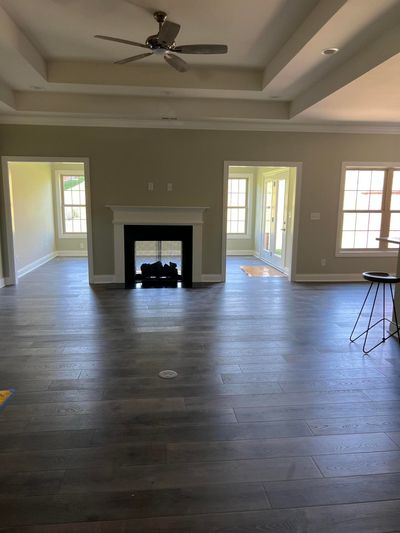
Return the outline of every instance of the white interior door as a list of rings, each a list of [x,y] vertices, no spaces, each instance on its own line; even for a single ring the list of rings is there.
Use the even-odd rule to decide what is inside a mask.
[[[285,270],[286,266],[286,243],[287,229],[288,207],[288,177],[285,175],[281,177],[265,177],[263,185],[262,217],[261,220],[262,227],[261,236],[260,257],[267,262],[281,270]]]

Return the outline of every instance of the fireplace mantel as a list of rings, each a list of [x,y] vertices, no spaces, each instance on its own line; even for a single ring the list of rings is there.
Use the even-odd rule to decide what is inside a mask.
[[[114,238],[114,249],[115,283],[125,283],[124,229],[124,225],[188,225],[193,227],[193,269],[192,276],[193,282],[201,282],[202,274],[202,254],[203,238],[202,234],[203,220],[204,213],[207,207],[153,206],[129,206],[107,205],[113,212]]]

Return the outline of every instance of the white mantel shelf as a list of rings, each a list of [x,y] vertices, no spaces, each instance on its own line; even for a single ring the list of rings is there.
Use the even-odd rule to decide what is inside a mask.
[[[165,224],[175,225],[176,224],[203,224],[203,216],[204,212],[209,207],[192,207],[170,206],[128,206],[106,205],[113,211],[113,224],[148,224],[152,225]]]
[[[193,229],[193,267],[192,276],[193,282],[202,282],[202,248],[203,244],[202,231],[204,213],[209,207],[154,206],[130,206],[106,205],[113,211],[114,237],[114,250],[115,282],[120,283],[125,283],[124,230],[124,225],[191,225]]]

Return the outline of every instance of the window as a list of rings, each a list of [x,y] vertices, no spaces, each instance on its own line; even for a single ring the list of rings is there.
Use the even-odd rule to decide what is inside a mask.
[[[227,233],[235,235],[246,235],[247,231],[248,199],[248,185],[249,179],[246,177],[235,178],[228,178],[228,191],[227,214]]]
[[[339,224],[338,247],[339,253],[358,253],[363,252],[369,254],[385,252],[389,248],[396,248],[396,246],[375,240],[384,236],[400,238],[400,170],[392,167],[371,167],[361,165],[356,167],[349,166],[345,167],[342,186],[342,202]]]
[[[63,234],[68,235],[84,234],[87,232],[86,215],[85,177],[82,175],[77,175],[70,173],[60,173],[59,177],[60,181],[61,201],[61,209]]]

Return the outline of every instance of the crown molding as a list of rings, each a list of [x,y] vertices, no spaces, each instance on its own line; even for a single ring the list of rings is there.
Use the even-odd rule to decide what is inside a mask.
[[[400,134],[400,124],[345,123],[324,123],[315,124],[283,122],[224,120],[206,120],[202,121],[161,119],[162,120],[144,120],[97,117],[51,115],[11,114],[0,114],[0,124],[84,127],[103,127],[149,129],[176,129],[199,130],[247,131],[318,133],[345,133],[368,134],[389,134],[396,135]]]

